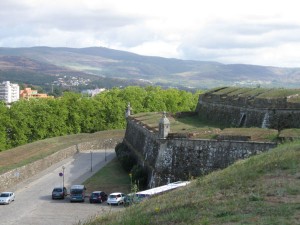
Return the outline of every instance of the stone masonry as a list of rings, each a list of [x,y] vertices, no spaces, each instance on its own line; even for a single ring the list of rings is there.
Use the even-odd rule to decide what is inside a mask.
[[[148,172],[148,187],[154,187],[166,184],[169,181],[174,182],[180,180],[187,180],[191,178],[203,175],[218,169],[223,169],[237,160],[246,158],[251,156],[268,150],[272,148],[276,147],[276,143],[266,142],[256,142],[229,140],[212,140],[180,138],[161,138],[160,133],[148,129],[132,118],[128,116],[126,132],[123,143],[127,145],[138,159],[138,163],[146,168]]]

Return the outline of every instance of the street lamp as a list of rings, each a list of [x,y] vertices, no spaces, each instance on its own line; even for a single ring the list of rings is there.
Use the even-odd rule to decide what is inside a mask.
[[[66,167],[62,166],[63,174],[62,172],[63,184],[63,189],[64,187],[64,172],[65,168]]]
[[[92,171],[92,151],[90,151],[91,157],[91,173]]]

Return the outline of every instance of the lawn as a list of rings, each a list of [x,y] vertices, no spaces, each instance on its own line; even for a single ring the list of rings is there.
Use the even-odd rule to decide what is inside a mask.
[[[118,192],[129,193],[130,191],[130,177],[121,166],[117,158],[115,158],[93,176],[84,182],[84,184],[87,188],[87,192],[90,193],[94,191],[103,191],[107,193],[108,194],[114,192]]]
[[[170,114],[166,115],[169,120],[171,129],[170,134],[175,133],[180,133],[182,134],[187,133],[191,139],[217,139],[218,135],[229,136],[245,136],[250,137],[250,141],[257,141],[264,142],[275,141],[278,136],[278,131],[273,129],[253,128],[226,128],[219,125],[221,124],[216,124],[209,121],[204,121],[200,119],[197,115],[187,116],[181,116],[179,117],[175,115]],[[159,122],[162,117],[162,113],[141,113],[130,116],[140,122],[150,129],[158,131],[158,126]]]

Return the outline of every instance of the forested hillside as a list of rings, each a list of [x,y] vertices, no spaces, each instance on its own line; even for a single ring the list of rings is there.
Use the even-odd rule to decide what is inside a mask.
[[[9,108],[3,103],[0,104],[0,151],[28,143],[47,138],[71,134],[84,133],[89,133],[111,129],[121,129],[125,128],[125,110],[129,101],[134,113],[144,112],[159,111],[177,112],[182,111],[193,111],[196,106],[199,93],[193,93],[175,89],[163,89],[159,87],[148,87],[144,88],[135,86],[130,86],[123,89],[117,88],[111,89],[93,97],[88,97],[78,94],[70,92],[65,92],[61,98],[51,99],[37,99],[23,100],[16,102]]]

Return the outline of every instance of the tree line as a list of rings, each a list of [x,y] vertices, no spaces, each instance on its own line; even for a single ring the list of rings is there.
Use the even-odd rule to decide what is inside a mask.
[[[62,97],[53,99],[39,99],[21,100],[13,103],[11,107],[7,107],[2,101],[0,104],[0,151],[39,140],[53,137],[79,133],[92,133],[98,131],[114,129],[124,129],[126,124],[125,115],[125,110],[129,101],[134,113],[144,112],[165,111],[170,112],[191,111],[195,110],[200,91],[195,93],[176,89],[164,89],[152,86],[147,87],[129,86],[125,88],[114,88],[101,93],[93,97],[86,96],[72,92],[64,92]]]

